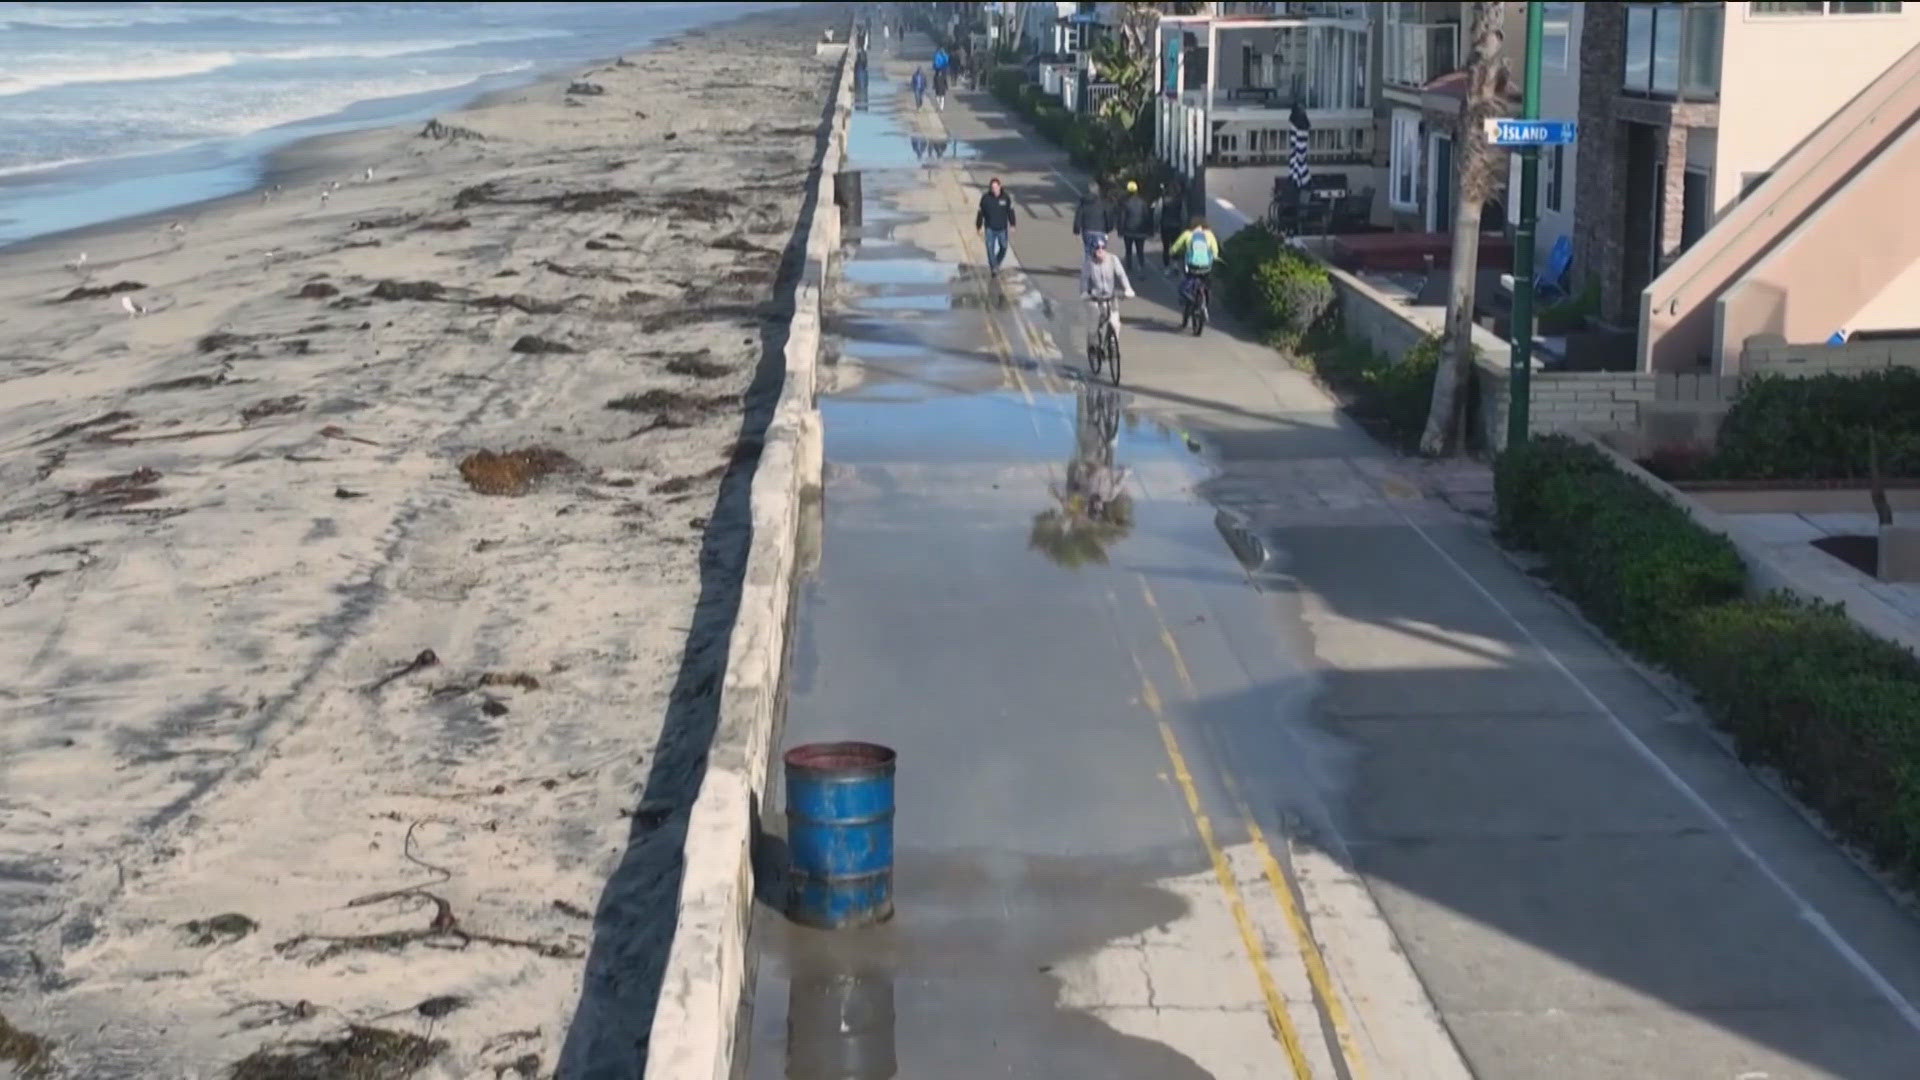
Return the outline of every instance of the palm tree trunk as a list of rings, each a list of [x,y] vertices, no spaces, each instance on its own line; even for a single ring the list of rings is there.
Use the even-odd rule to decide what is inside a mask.
[[[1420,444],[1421,453],[1434,457],[1456,452],[1462,447],[1466,400],[1473,363],[1472,330],[1482,206],[1493,184],[1495,156],[1484,131],[1484,120],[1500,114],[1506,71],[1500,52],[1503,38],[1504,4],[1497,2],[1475,2],[1472,6],[1472,49],[1466,97],[1456,135],[1457,208],[1453,218],[1449,294],[1445,326],[1446,348],[1435,378],[1429,416]]]

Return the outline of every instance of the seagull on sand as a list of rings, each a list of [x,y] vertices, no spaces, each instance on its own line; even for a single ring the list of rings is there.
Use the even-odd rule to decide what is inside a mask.
[[[331,194],[330,190],[323,190],[319,195],[320,202],[323,207],[327,205]]]
[[[374,171],[372,167],[366,167],[364,174],[364,182],[371,182],[374,177]]]
[[[136,302],[129,296],[123,294],[120,298],[122,308],[126,311],[130,318],[138,317],[146,313],[146,308]]]
[[[73,260],[66,264],[66,268],[70,271],[77,273],[83,272],[88,259],[88,254],[83,251]]]

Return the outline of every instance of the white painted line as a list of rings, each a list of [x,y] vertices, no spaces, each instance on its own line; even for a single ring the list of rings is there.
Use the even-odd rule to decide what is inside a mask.
[[[1920,1033],[1920,1011],[1908,999],[1763,857],[1712,804],[1684,779],[1622,720],[1618,714],[1526,626],[1516,615],[1422,528],[1396,506],[1393,512],[1429,546],[1457,574],[1509,622],[1605,717],[1612,726],[1665,780],[1717,827],[1758,872],[1776,887],[1796,909],[1796,914],[1814,928],[1835,952],[1860,974],[1912,1029]]]

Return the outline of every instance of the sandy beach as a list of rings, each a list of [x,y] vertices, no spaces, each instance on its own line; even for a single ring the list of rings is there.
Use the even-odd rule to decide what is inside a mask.
[[[654,790],[670,697],[713,693],[698,664],[745,538],[720,495],[753,467],[750,409],[785,333],[780,294],[834,69],[813,55],[821,28],[846,25],[839,5],[813,5],[727,24],[408,128],[332,137],[287,153],[266,191],[0,253],[0,751],[0,1075],[109,1078],[370,1076],[519,1078],[553,1075],[576,1010],[609,872],[670,806]]]

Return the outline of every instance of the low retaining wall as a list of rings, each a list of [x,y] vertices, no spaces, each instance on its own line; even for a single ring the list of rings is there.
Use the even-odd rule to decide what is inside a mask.
[[[646,1080],[731,1080],[737,1024],[749,966],[747,939],[753,901],[752,843],[779,709],[803,507],[822,479],[822,429],[816,401],[816,375],[823,330],[823,296],[840,231],[840,211],[835,201],[834,178],[843,161],[852,94],[851,55],[841,56],[827,143],[819,166],[812,216],[785,354],[785,381],[764,439],[750,492],[752,536],[721,694],[718,722],[701,787],[690,812],[676,925],[650,1035]]]
[[[1809,344],[1792,345],[1783,343],[1765,344],[1750,340],[1742,353],[1741,370],[1743,375],[1780,375],[1790,377],[1803,377],[1827,374],[1855,375],[1893,367],[1920,368],[1920,340],[1871,340],[1849,341],[1841,345]]]

